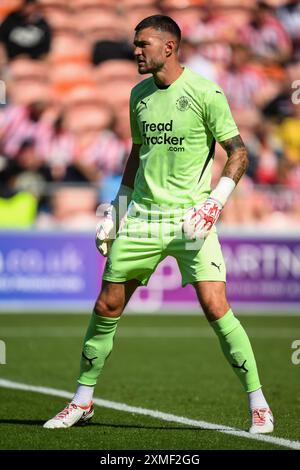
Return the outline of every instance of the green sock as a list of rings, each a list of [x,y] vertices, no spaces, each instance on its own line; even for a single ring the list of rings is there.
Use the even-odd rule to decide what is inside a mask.
[[[248,337],[244,329],[233,313],[230,309],[223,317],[210,323],[219,339],[222,350],[227,360],[240,380],[246,391],[249,392],[259,389],[261,386],[258,375],[256,363],[251,345]]]
[[[104,365],[106,359],[112,351],[114,334],[115,334],[118,321],[120,317],[114,317],[116,318],[100,316],[93,312],[87,331],[84,342],[80,366],[80,375],[78,381],[81,384],[90,386],[95,385]]]

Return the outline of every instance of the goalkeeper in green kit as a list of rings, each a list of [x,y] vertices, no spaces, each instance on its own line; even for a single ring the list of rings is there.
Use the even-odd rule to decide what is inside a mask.
[[[130,99],[130,114],[132,138],[132,148],[124,173],[121,186],[115,200],[103,210],[97,230],[96,242],[99,250],[107,259],[101,291],[97,299],[84,341],[77,389],[71,402],[58,414],[43,425],[47,428],[67,428],[77,423],[87,422],[93,415],[93,391],[106,359],[111,352],[118,321],[131,296],[138,287],[146,284],[159,263],[168,255],[176,258],[182,277],[182,285],[192,284],[208,321],[217,336],[226,359],[247,393],[251,418],[249,433],[268,433],[273,431],[273,416],[262,391],[252,347],[245,331],[228,304],[225,287],[226,269],[215,226],[221,211],[247,167],[247,154],[223,92],[217,85],[181,66],[178,60],[178,51],[181,35],[178,25],[168,16],[155,15],[142,20],[135,29],[134,52],[140,74],[153,74],[133,87]],[[211,191],[211,169],[216,141],[227,151],[228,159],[217,186]]]

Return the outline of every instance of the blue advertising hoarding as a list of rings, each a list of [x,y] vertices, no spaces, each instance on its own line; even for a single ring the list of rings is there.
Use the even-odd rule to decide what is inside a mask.
[[[0,232],[0,312],[50,311],[57,312],[91,312],[101,284],[101,274],[106,260],[96,250],[93,233],[45,232]],[[278,237],[258,235],[224,235],[220,237],[227,268],[227,291],[230,302],[240,310],[279,312],[290,311],[300,314],[300,236]],[[142,287],[137,290],[128,306],[128,311],[149,313],[166,311],[171,312],[192,312],[200,309],[192,286],[181,288],[181,276],[174,258],[168,257],[159,266],[151,278],[147,287]]]
[[[101,281],[99,256],[95,246],[93,234],[58,232],[54,233],[40,232],[1,232],[0,237],[0,307],[2,311],[6,308],[16,310],[44,309],[53,310],[60,308],[83,310],[92,306]]]

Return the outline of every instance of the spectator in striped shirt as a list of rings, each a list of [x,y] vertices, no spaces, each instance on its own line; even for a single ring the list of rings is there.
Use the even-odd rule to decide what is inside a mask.
[[[220,85],[223,89],[233,110],[247,110],[256,109],[255,97],[265,86],[267,82],[267,79],[262,69],[255,66],[253,62],[250,59],[250,51],[246,44],[239,43],[241,44],[232,44],[232,49],[231,60],[228,65],[224,69],[220,71],[217,80]]]
[[[253,8],[251,20],[245,27],[241,28],[239,32],[241,40],[248,44],[253,54],[266,62],[275,62],[284,63],[291,58],[292,50],[292,43],[285,29],[275,16],[271,7],[266,2],[259,2],[257,6]]]

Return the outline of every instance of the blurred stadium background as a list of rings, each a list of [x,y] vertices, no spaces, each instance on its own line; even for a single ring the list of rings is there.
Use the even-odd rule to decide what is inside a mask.
[[[182,63],[221,85],[227,96],[249,153],[250,163],[248,170],[222,215],[219,226],[228,265],[230,294],[233,301],[252,302],[255,310],[258,305],[281,308],[285,300],[288,307],[297,312],[300,302],[300,248],[298,243],[300,231],[300,8],[297,0],[164,0],[157,2],[153,0],[0,0],[0,11],[0,286],[2,310],[41,304],[67,306],[73,297],[78,308],[90,308],[99,285],[103,260],[97,257],[92,238],[96,222],[95,210],[98,204],[114,198],[131,145],[128,111],[130,90],[142,77],[138,75],[132,54],[133,28],[144,17],[157,13],[169,14],[179,23],[183,34],[181,53]],[[176,266],[169,261],[150,285],[154,293],[139,295],[152,297],[148,304],[148,312],[160,306],[162,294],[167,305],[169,292],[161,294],[161,276],[167,277],[165,285],[174,291],[181,285]],[[226,159],[224,151],[218,145],[213,168],[213,185],[217,180]],[[184,301],[188,302],[192,294],[189,289]],[[244,284],[230,283],[242,279]],[[138,301],[136,311],[142,306]]]

